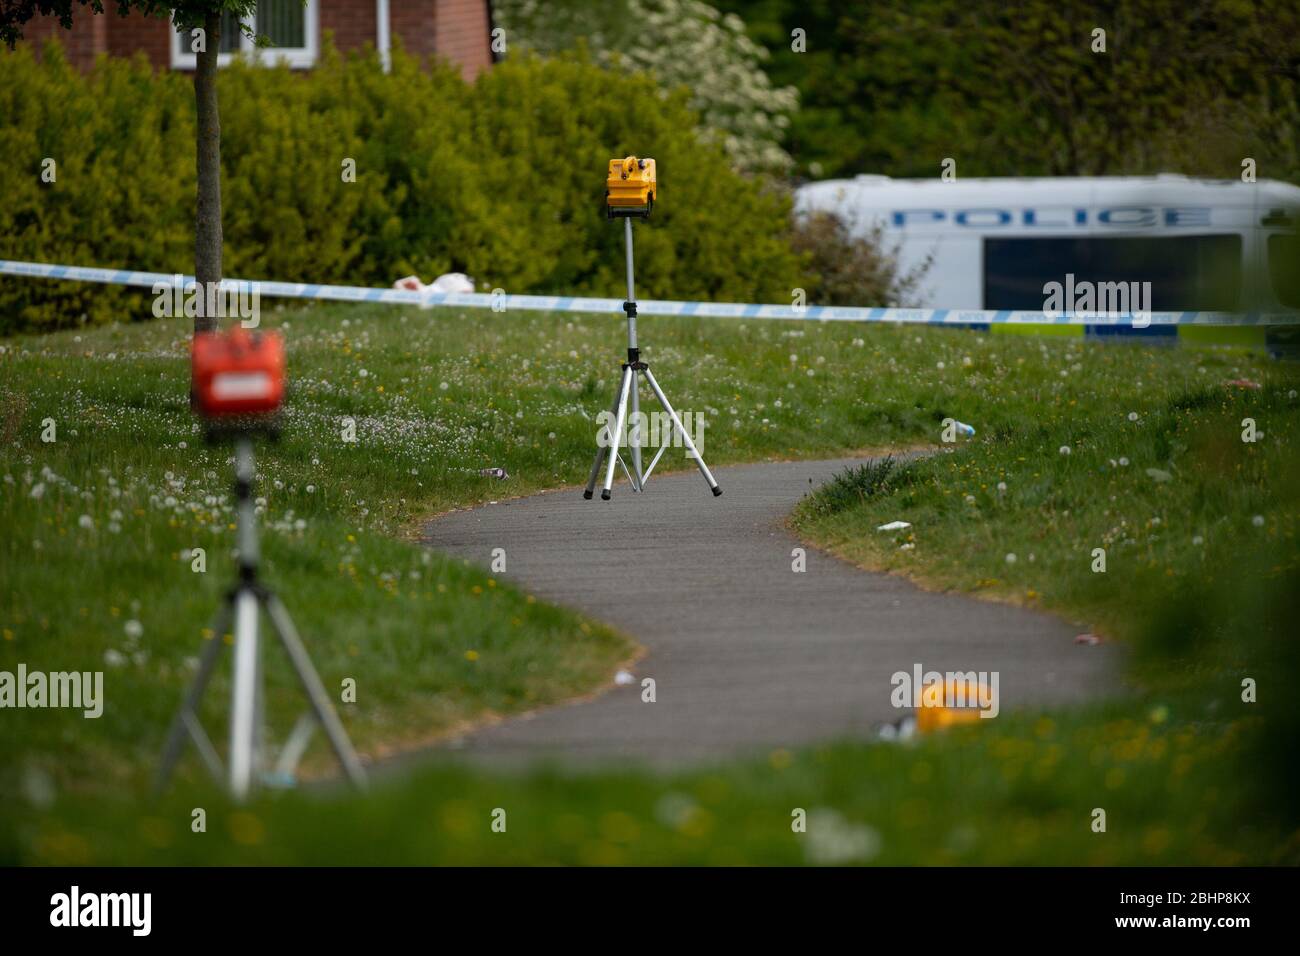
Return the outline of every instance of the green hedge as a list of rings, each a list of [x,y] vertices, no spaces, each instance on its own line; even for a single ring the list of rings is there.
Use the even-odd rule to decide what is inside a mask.
[[[799,257],[789,245],[789,199],[734,171],[719,149],[702,144],[684,97],[653,96],[644,78],[609,72],[584,61],[513,60],[496,66],[470,85],[446,65],[426,69],[396,50],[391,73],[382,73],[374,54],[341,56],[327,44],[318,69],[306,73],[236,64],[220,72],[225,258],[227,276],[386,286],[402,275],[465,271],[485,287],[520,292],[622,295],[621,231],[602,219],[603,177],[608,158],[633,152],[656,157],[664,183],[654,222],[638,232],[638,292],[646,297],[787,301],[799,282]],[[0,258],[191,273],[195,195],[193,94],[189,74],[152,71],[144,60],[102,59],[87,76],[71,68],[52,42],[38,62],[26,48],[0,57]],[[0,332],[149,317],[148,297],[100,286],[0,277]],[[42,160],[56,160],[57,182],[41,182]],[[343,182],[343,161],[356,160],[356,182]]]

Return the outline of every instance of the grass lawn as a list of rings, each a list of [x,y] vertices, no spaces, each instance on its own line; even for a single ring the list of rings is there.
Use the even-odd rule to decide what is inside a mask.
[[[1245,352],[1143,347],[937,329],[645,318],[643,351],[679,410],[704,413],[709,464],[934,442],[953,454],[848,477],[798,510],[798,531],[856,561],[981,594],[1044,604],[1132,646],[1138,690],[1123,702],[1072,714],[1018,715],[907,745],[845,743],[682,774],[499,775],[437,765],[382,784],[367,798],[329,793],[266,794],[244,809],[227,806],[191,760],[176,792],[158,805],[144,801],[144,786],[230,568],[233,537],[228,450],[205,447],[188,410],[188,330],[172,321],[132,324],[0,341],[0,670],[105,670],[105,713],[96,721],[60,709],[0,712],[0,859],[9,862],[1264,862],[1300,860],[1286,748],[1296,724],[1279,686],[1295,655],[1275,633],[1295,596],[1297,370]],[[287,334],[292,385],[283,440],[258,451],[266,572],[295,615],[328,688],[353,677],[358,700],[339,709],[360,750],[371,755],[433,739],[457,727],[597,689],[637,650],[627,637],[527,597],[481,570],[426,553],[413,539],[423,519],[443,510],[585,480],[598,412],[608,406],[624,342],[620,318],[336,306],[279,312],[263,320]],[[268,712],[283,730],[298,704],[285,668],[270,668]],[[976,425],[976,439],[938,443],[947,416]],[[1259,678],[1259,704],[1240,703],[1240,680]],[[209,726],[218,729],[226,685],[216,683]],[[193,806],[211,813],[207,834],[190,832]],[[903,537],[873,530],[896,517],[913,523]],[[1088,829],[1093,807],[1108,809],[1107,835]],[[1261,440],[1241,442],[1243,417],[1255,417]],[[795,808],[808,811],[809,834],[790,832]],[[1106,548],[1106,574],[1091,572],[1092,547]],[[505,835],[489,828],[496,807],[509,815]],[[204,548],[207,572],[194,572],[192,548]],[[505,482],[479,476],[492,465],[509,470]],[[311,764],[327,766],[318,741]]]

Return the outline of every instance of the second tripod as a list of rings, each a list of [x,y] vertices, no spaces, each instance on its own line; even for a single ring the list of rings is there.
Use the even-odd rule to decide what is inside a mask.
[[[170,728],[155,784],[158,793],[165,787],[189,737],[213,776],[225,783],[235,800],[246,800],[261,774],[280,781],[292,779],[315,726],[319,723],[349,781],[363,789],[367,777],[291,618],[281,600],[258,578],[259,552],[252,487],[255,471],[250,436],[240,435],[235,444],[239,579],[224,599],[214,625],[212,637],[203,648],[197,673]],[[308,708],[292,731],[273,772],[263,764],[263,686],[258,620],[265,611],[307,698]],[[224,645],[223,635],[233,623],[234,660],[229,728],[228,766],[223,768],[217,752],[199,720],[199,707]]]

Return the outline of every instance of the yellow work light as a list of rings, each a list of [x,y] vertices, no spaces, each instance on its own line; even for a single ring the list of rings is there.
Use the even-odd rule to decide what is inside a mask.
[[[655,202],[657,191],[655,159],[639,159],[633,155],[620,159],[610,159],[607,179],[606,198],[607,218],[649,218]]]

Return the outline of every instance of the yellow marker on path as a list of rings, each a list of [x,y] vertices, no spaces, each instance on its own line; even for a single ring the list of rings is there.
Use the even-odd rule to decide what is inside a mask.
[[[919,733],[931,733],[954,725],[975,723],[979,722],[984,703],[981,699],[979,683],[975,678],[948,679],[943,685],[931,684],[924,687],[921,692],[921,706],[916,709],[916,726]]]

